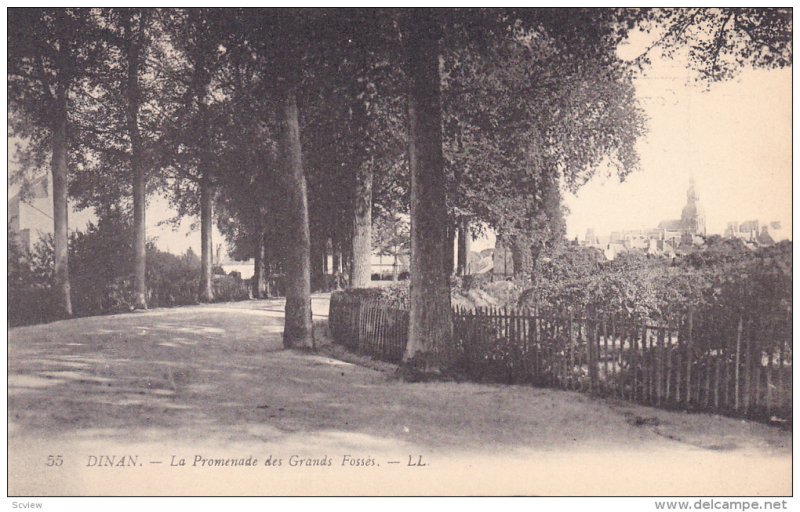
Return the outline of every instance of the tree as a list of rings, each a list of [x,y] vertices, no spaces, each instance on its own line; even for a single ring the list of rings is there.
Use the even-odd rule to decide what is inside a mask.
[[[788,8],[697,8],[677,9],[655,8],[627,12],[628,29],[638,29],[654,36],[651,44],[634,62],[642,66],[648,63],[653,52],[660,50],[664,56],[670,57],[681,51],[687,51],[690,66],[695,70],[697,79],[708,83],[730,79],[745,67],[772,69],[792,66],[792,10]]]
[[[453,262],[452,234],[457,220],[475,218],[509,234],[527,233],[546,220],[541,232],[557,232],[561,216],[558,191],[559,175],[576,187],[595,172],[598,163],[609,155],[618,157],[621,176],[636,166],[634,143],[642,128],[630,86],[613,55],[619,39],[604,16],[594,21],[584,13],[573,22],[565,11],[455,10],[440,18],[430,11],[414,10],[405,14],[406,76],[409,82],[409,157],[411,173],[412,262],[411,321],[406,360],[430,372],[446,368],[450,326],[448,274]],[[580,130],[598,132],[589,138],[575,132],[576,121]],[[602,84],[592,96],[589,92],[596,82]]]
[[[447,253],[452,256],[452,247],[447,247],[447,232],[446,183],[442,150],[441,107],[439,66],[441,27],[433,10],[413,9],[406,14],[405,23],[406,66],[405,70],[408,81],[408,118],[409,126],[408,157],[411,173],[411,271],[409,332],[404,361],[410,367],[423,372],[438,372],[449,367],[452,355],[452,317],[448,276],[443,271],[442,263]]]
[[[72,316],[72,306],[70,287],[68,247],[68,222],[69,148],[75,141],[69,131],[71,101],[97,59],[89,9],[18,9],[9,10],[8,53],[8,70],[9,120],[12,133],[25,139],[28,145],[22,158],[23,172],[34,172],[45,165],[45,152],[50,151],[50,170],[53,180],[54,257],[55,261],[54,281],[60,316]]]
[[[272,203],[268,209],[274,218],[272,224],[276,227],[270,234],[276,246],[274,253],[280,252],[282,266],[285,273],[284,279],[286,302],[284,332],[284,347],[290,348],[315,349],[310,294],[310,263],[311,241],[309,221],[308,194],[304,166],[298,98],[304,72],[303,59],[304,51],[310,47],[304,33],[322,31],[325,25],[318,15],[284,9],[261,11],[258,16],[252,16],[246,11],[234,13],[238,29],[246,40],[250,56],[258,69],[256,73],[260,76],[260,86],[253,92],[267,95],[270,113],[264,112],[269,118],[260,120],[263,136],[272,140],[265,145],[275,144],[274,171],[268,174],[273,193],[261,198],[261,203]],[[313,29],[307,24],[317,22]]]
[[[399,269],[399,256],[406,253],[410,248],[410,239],[409,224],[407,220],[399,215],[393,214],[374,217],[372,233],[372,245],[379,254],[393,256],[392,280],[397,282]]]
[[[460,222],[461,240],[468,239],[466,222],[487,223],[512,250],[518,277],[528,279],[537,255],[545,245],[555,243],[563,236],[563,216],[560,193],[561,183],[574,190],[595,174],[603,160],[611,161],[621,178],[637,167],[635,144],[645,128],[630,79],[613,56],[619,36],[614,36],[606,13],[574,11],[553,10],[505,11],[495,17],[485,13],[465,13],[463,22],[450,26],[443,58],[443,101],[444,151],[449,180],[448,201],[452,216]],[[485,28],[483,35],[475,33],[475,26]]]
[[[147,172],[143,151],[139,121],[141,105],[141,73],[143,54],[143,48],[147,43],[147,28],[149,13],[146,9],[135,13],[125,9],[122,14],[122,24],[127,70],[126,92],[127,100],[126,122],[131,145],[131,163],[133,178],[134,235],[134,294],[135,308],[147,309],[146,260],[146,190]]]
[[[286,207],[283,226],[296,239],[288,247],[289,251],[286,255],[286,317],[284,333],[284,345],[288,348],[315,348],[314,342],[310,292],[310,241],[306,184],[303,169],[298,113],[296,98],[297,77],[295,75],[299,60],[296,54],[289,49],[276,63],[277,81],[276,97],[279,120],[279,166],[281,191],[285,193]]]
[[[273,89],[277,122],[278,159],[276,169],[276,185],[281,202],[280,207],[276,209],[277,223],[287,243],[285,249],[285,289],[286,302],[283,341],[286,348],[315,349],[310,294],[310,238],[306,179],[304,174],[297,95],[301,76],[300,50],[302,41],[297,39],[303,32],[302,13],[285,10],[270,11],[261,18],[261,28],[266,34],[264,51],[274,76]]]
[[[352,246],[352,262],[351,287],[367,287],[371,276],[372,234],[374,201],[373,184],[381,166],[386,167],[387,163],[381,156],[392,147],[399,134],[388,129],[397,117],[387,102],[402,95],[397,84],[397,74],[385,64],[393,60],[393,48],[391,43],[397,30],[393,28],[393,18],[386,11],[361,9],[347,12],[348,24],[346,58],[351,69],[347,86],[349,103],[350,164],[354,172]]]
[[[29,283],[33,282],[31,267],[28,252],[22,245],[18,239],[15,232],[12,228],[11,221],[7,225],[7,238],[8,242],[7,253],[7,283],[9,294],[12,298]]]
[[[83,147],[79,169],[79,178],[71,184],[70,193],[80,207],[92,206],[101,218],[113,208],[132,202],[133,218],[133,275],[135,308],[147,309],[146,254],[146,203],[148,188],[152,189],[155,183],[148,184],[148,178],[153,177],[156,165],[154,154],[159,143],[160,129],[167,115],[165,102],[158,102],[160,81],[155,72],[159,52],[154,43],[160,35],[155,12],[147,9],[102,9],[93,12],[91,19],[97,35],[97,42],[103,49],[103,59],[97,63],[97,71],[88,77],[84,94],[76,102],[74,127],[80,133]]]
[[[262,63],[252,57],[255,50],[243,31],[235,29],[242,25],[238,14],[230,18],[234,25],[228,32],[223,43],[225,50],[224,61],[220,68],[220,91],[225,97],[220,106],[223,125],[220,139],[222,160],[227,163],[226,172],[217,173],[218,192],[216,206],[218,228],[228,242],[229,254],[240,259],[254,258],[253,297],[264,298],[270,295],[268,275],[281,260],[273,249],[278,243],[273,218],[273,207],[278,201],[274,186],[276,162],[276,126],[273,101],[267,91],[268,87],[265,81],[269,79],[262,71]]]
[[[230,28],[229,11],[218,9],[169,10],[164,17],[171,53],[163,72],[169,75],[173,91],[163,100],[177,103],[171,126],[167,126],[168,165],[172,173],[172,202],[182,214],[200,214],[201,256],[200,301],[213,301],[213,246],[212,237],[214,200],[217,192],[217,175],[224,163],[220,155],[221,120],[223,116],[222,100],[219,88],[218,74],[224,55],[223,39]]]
[[[350,285],[354,287],[366,286],[370,280],[371,232],[373,216],[388,205],[389,195],[382,187],[392,181],[399,162],[404,161],[405,135],[401,72],[396,66],[397,42],[393,16],[390,11],[379,9],[338,9],[321,11],[309,21],[316,39],[308,42],[299,100],[304,107],[301,130],[306,174],[308,180],[312,246],[312,283],[319,282],[325,261],[322,253],[327,250],[329,238],[335,267],[338,271],[343,258],[343,267],[350,270]],[[403,204],[403,195],[391,197],[392,203]],[[316,17],[326,22],[315,22]]]

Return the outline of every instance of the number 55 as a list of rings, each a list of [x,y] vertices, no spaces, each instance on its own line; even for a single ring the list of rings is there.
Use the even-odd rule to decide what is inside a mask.
[[[63,459],[61,455],[49,455],[47,460],[47,464],[45,464],[49,467],[55,466],[57,467],[62,465],[63,463]]]

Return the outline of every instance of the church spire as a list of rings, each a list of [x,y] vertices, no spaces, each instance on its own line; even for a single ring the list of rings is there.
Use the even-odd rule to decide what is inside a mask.
[[[691,177],[689,183],[689,187],[687,191],[687,203],[696,203],[698,199],[695,188],[695,182],[694,177]]]
[[[704,212],[702,207],[699,203],[697,194],[695,188],[695,182],[693,176],[689,183],[689,187],[687,191],[687,202],[683,209],[681,217],[681,223],[684,230],[696,235],[705,235],[706,233]]]

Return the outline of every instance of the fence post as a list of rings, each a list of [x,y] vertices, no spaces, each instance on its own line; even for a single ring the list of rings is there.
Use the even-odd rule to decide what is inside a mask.
[[[655,372],[656,376],[656,384],[655,388],[656,394],[656,404],[661,405],[663,399],[664,361],[664,330],[663,324],[657,328],[657,337],[656,341],[657,345],[656,352]]]
[[[568,375],[564,376],[568,379],[568,388],[573,388],[574,362],[574,343],[573,320],[574,318],[572,309],[570,307],[569,312],[569,323],[568,327],[569,345],[569,360]]]
[[[666,372],[665,395],[666,402],[669,403],[671,399],[671,393],[673,386],[671,385],[672,377],[672,365],[673,347],[672,338],[671,319],[667,319],[666,324],[667,326],[665,330],[666,350]]]
[[[771,343],[768,349],[768,358],[766,372],[766,393],[765,402],[766,412],[769,417],[771,412],[772,398],[772,381],[773,363],[774,347]]]
[[[646,321],[643,321],[642,330],[642,373],[643,389],[642,398],[645,403],[652,403],[652,387],[653,379],[652,356],[652,339]]]
[[[593,397],[597,395],[598,387],[598,377],[597,356],[596,351],[599,340],[598,336],[599,334],[598,323],[596,320],[593,324],[593,329],[588,341],[589,349],[589,365],[590,387],[591,394]]]
[[[611,319],[612,352],[614,356],[612,367],[614,378],[614,384],[616,388],[616,393],[621,399],[624,395],[624,375],[622,371],[622,354],[624,346],[624,336],[620,334],[617,328],[617,318],[616,314],[612,314]],[[619,338],[619,346],[617,349],[617,338]]]
[[[784,365],[786,341],[786,333],[781,333],[780,340],[780,344],[778,368],[778,382],[777,399],[778,407],[783,407],[786,394],[784,388]],[[791,309],[787,309],[789,323],[787,325],[792,325]]]
[[[718,349],[715,359],[715,366],[714,389],[714,408],[715,410],[719,409],[720,398],[719,395],[721,381],[720,378],[720,368],[722,356],[722,353],[720,349]]]
[[[358,325],[357,348],[357,352],[363,352],[363,345],[365,338],[366,312],[366,306],[365,301],[361,300],[358,303]]]
[[[604,382],[604,389],[607,394],[609,387],[609,378],[608,361],[609,357],[608,344],[608,335],[607,314],[603,311],[602,320],[603,351]]]
[[[737,412],[739,410],[740,394],[740,365],[741,343],[743,324],[742,318],[740,316],[737,328],[736,349],[735,358],[734,381],[735,390],[734,397],[734,408]]]
[[[691,375],[693,360],[693,310],[690,309],[688,315],[687,351],[686,388],[686,405],[689,407],[691,399]]]
[[[631,372],[633,375],[633,387],[631,390],[632,399],[635,403],[637,395],[641,401],[641,395],[639,392],[639,365],[641,364],[639,361],[639,330],[634,320],[631,320],[631,324],[630,328],[631,334],[631,347],[633,350],[631,361]],[[643,339],[641,343],[645,343]]]
[[[743,401],[745,416],[749,413],[751,403],[752,383],[752,344],[752,320],[748,319],[748,326],[750,331],[744,340],[744,354],[745,358],[744,365],[744,386]]]

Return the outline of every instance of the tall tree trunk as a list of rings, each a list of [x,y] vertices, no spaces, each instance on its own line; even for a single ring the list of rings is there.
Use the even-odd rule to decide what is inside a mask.
[[[212,261],[213,253],[212,241],[213,211],[213,192],[208,173],[208,170],[203,169],[200,181],[201,220],[201,274],[199,296],[201,302],[209,302],[213,301],[213,265]]]
[[[454,264],[456,255],[456,228],[449,216],[446,221],[446,249],[443,255],[443,266],[445,274],[448,278],[453,275],[455,268]]]
[[[332,271],[335,277],[334,279],[335,283],[334,285],[337,290],[343,285],[342,280],[342,261],[341,244],[335,232],[332,247]]]
[[[256,223],[253,248],[254,250],[254,273],[252,281],[252,290],[253,298],[257,299],[261,299],[265,297],[265,277],[266,273],[264,252],[265,246],[265,242],[264,231],[260,223]]]
[[[209,109],[206,102],[211,76],[208,66],[207,53],[210,49],[201,44],[197,46],[190,57],[192,62],[193,72],[191,79],[193,96],[198,108],[198,125],[195,132],[199,139],[199,161],[198,166],[199,174],[201,245],[201,271],[198,297],[201,302],[213,302],[213,252],[212,237],[213,215],[213,196],[212,171],[211,166],[213,157],[209,121]],[[189,10],[190,23],[201,26],[203,13],[199,10]]]
[[[132,32],[130,12],[126,11],[126,15],[123,22],[125,28],[127,44],[126,50],[127,54],[127,128],[131,143],[131,168],[133,176],[134,241],[134,308],[139,309],[147,309],[146,263],[146,172],[138,120],[140,105],[139,68],[140,48]]]
[[[327,238],[325,243],[323,246],[323,250],[322,254],[323,258],[323,272],[326,276],[331,272],[328,264],[328,260],[330,243],[330,238]]]
[[[373,177],[372,166],[368,160],[366,151],[363,146],[366,142],[368,126],[368,114],[365,102],[369,96],[367,89],[368,80],[363,75],[352,81],[353,85],[351,90],[353,136],[355,145],[353,156],[353,162],[355,174],[355,184],[353,201],[352,267],[351,288],[363,288],[368,286],[371,280],[372,228],[372,197]],[[367,58],[367,49],[362,38],[363,34],[359,33],[353,35],[359,49],[358,57],[362,72],[366,74],[368,65]]]
[[[133,201],[134,215],[134,307],[138,309],[147,309],[146,261],[146,171],[141,162],[134,165]],[[135,151],[133,159],[137,161],[137,153],[141,154],[141,150]]]
[[[352,262],[353,258],[352,253],[352,237],[347,245],[343,250],[342,267],[343,265],[344,285],[346,287],[351,287],[351,278]]]
[[[270,298],[275,291],[272,286],[271,279],[274,270],[273,265],[272,249],[268,244],[269,238],[266,231],[265,231],[262,237],[263,243],[262,247],[263,249],[263,275],[264,279],[263,298]]]
[[[283,338],[284,348],[315,349],[310,294],[310,236],[306,181],[303,168],[298,109],[296,98],[296,78],[292,78],[297,71],[299,60],[290,48],[282,57],[282,66],[278,77],[277,108],[279,119],[279,162],[278,171],[281,175],[282,194],[284,199],[283,220],[287,243],[285,259],[285,275],[286,291],[285,322]]]
[[[371,237],[372,183],[373,179],[371,167],[367,165],[360,165],[356,171],[356,179],[352,245],[352,265],[351,288],[363,288],[369,286],[371,275]]]
[[[442,148],[439,62],[440,29],[430,10],[416,9],[407,12],[407,57],[409,136],[408,150],[411,173],[411,242],[412,243],[409,335],[403,362],[418,371],[436,373],[448,367],[452,357],[452,318],[449,281],[442,264],[448,251],[452,257],[453,248],[447,246],[449,219],[445,201],[446,186]]]
[[[469,232],[469,221],[466,219],[461,219],[458,228],[458,250],[457,273],[460,277],[468,274],[469,270],[468,266],[471,236]]]
[[[68,203],[67,199],[68,185],[67,142],[67,93],[66,86],[60,85],[55,98],[54,121],[52,139],[52,151],[51,170],[53,181],[53,191],[54,251],[54,268],[55,288],[58,312],[60,316],[67,317],[72,316],[71,294],[68,258]]]

